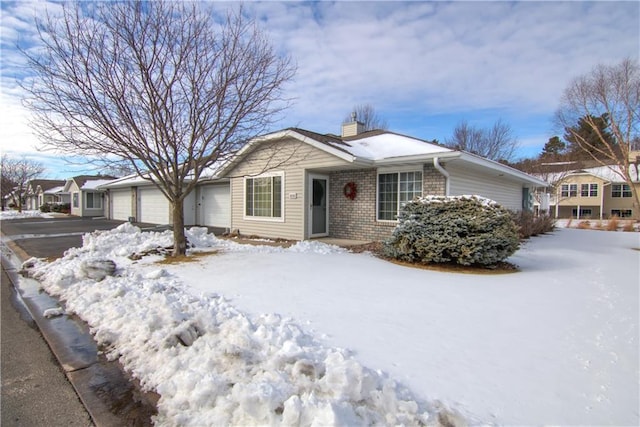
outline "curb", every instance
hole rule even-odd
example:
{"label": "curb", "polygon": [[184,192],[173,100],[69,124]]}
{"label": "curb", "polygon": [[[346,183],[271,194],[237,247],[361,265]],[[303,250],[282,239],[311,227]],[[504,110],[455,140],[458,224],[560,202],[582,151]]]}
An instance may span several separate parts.
{"label": "curb", "polygon": [[156,413],[157,395],[141,391],[136,382],[132,381],[117,361],[108,361],[99,351],[86,323],[75,315],[66,315],[47,319],[42,315],[46,309],[65,305],[41,290],[40,285],[36,280],[22,278],[18,273],[19,264],[32,257],[14,242],[5,240],[2,233],[2,265],[5,269],[12,285],[16,290],[17,297],[31,316],[92,420],[97,427],[119,427],[125,425],[152,426],[151,417]]}

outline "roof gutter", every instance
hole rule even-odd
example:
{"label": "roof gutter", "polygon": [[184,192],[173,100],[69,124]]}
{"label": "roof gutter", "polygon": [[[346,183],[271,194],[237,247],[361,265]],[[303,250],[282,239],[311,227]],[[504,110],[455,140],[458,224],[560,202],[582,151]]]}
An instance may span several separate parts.
{"label": "roof gutter", "polygon": [[433,164],[436,170],[442,174],[445,178],[445,196],[448,196],[450,193],[450,174],[440,165],[438,157],[434,157],[433,160]]}

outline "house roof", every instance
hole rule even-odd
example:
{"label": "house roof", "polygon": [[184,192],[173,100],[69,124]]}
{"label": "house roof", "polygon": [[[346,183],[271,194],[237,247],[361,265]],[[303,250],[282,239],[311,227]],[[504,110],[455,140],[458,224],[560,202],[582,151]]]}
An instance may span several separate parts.
{"label": "house roof", "polygon": [[64,180],[59,180],[39,179],[29,180],[29,186],[31,190],[35,192],[39,186],[43,192],[45,192],[50,189],[59,186],[64,186],[65,182]]}
{"label": "house roof", "polygon": [[[49,190],[44,191],[44,193],[49,194],[55,194],[64,193],[64,185],[60,185],[60,186],[53,187],[48,189]],[[65,182],[63,181],[62,181],[63,183]]]}
{"label": "house roof", "polygon": [[[92,190],[97,189],[96,187],[101,184],[116,179],[115,177],[111,176],[103,176],[82,175],[74,177],[67,180],[64,186],[64,191],[69,191],[71,183],[75,183],[79,189],[84,190]],[[101,181],[97,184],[96,181]]]}
{"label": "house roof", "polygon": [[292,138],[308,144],[329,153],[350,163],[357,164],[367,167],[385,166],[432,161],[436,158],[445,161],[462,161],[473,167],[492,170],[528,185],[543,187],[548,185],[545,181],[527,174],[514,168],[468,153],[451,149],[432,142],[392,132],[379,130],[369,131],[350,137],[341,137],[330,134],[321,134],[298,128],[289,128],[256,138],[243,147],[235,158],[222,168],[218,175],[222,176],[235,165],[258,144],[288,138]]}
{"label": "house roof", "polygon": [[[569,176],[582,175],[591,175],[600,179],[606,182],[615,182],[619,183],[624,181],[620,173],[621,169],[618,165],[610,165],[608,166],[600,166],[584,168],[579,168],[571,170],[567,170],[546,174],[546,178],[549,182],[554,183],[559,181]],[[639,170],[635,164],[630,164],[630,172],[634,182],[640,182]]]}

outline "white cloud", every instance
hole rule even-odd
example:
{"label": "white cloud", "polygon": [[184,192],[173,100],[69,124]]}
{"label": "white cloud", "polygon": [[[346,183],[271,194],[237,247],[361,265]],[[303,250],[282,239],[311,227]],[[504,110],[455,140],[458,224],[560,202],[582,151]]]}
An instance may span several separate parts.
{"label": "white cloud", "polygon": [[[278,51],[289,53],[298,65],[297,77],[287,87],[287,95],[296,99],[295,103],[280,123],[281,127],[300,126],[321,132],[339,132],[339,124],[355,103],[371,103],[389,122],[391,129],[427,139],[441,139],[453,129],[453,118],[483,119],[489,124],[500,118],[509,123],[519,123],[514,129],[520,138],[532,141],[548,131],[550,120],[563,90],[572,78],[587,72],[597,63],[615,63],[627,56],[638,57],[640,50],[640,4],[633,2],[374,2],[258,2],[245,4],[245,11],[254,15],[266,30]],[[2,3],[3,58],[14,54],[5,47],[5,34],[12,40],[19,34],[27,41],[34,33],[28,17],[43,8],[29,3]],[[11,82],[2,79],[2,90],[13,97],[19,96]],[[20,69],[6,69],[3,63],[3,75],[19,75]],[[216,8],[237,7],[236,3],[216,4]],[[520,127],[529,115],[531,123]]]}

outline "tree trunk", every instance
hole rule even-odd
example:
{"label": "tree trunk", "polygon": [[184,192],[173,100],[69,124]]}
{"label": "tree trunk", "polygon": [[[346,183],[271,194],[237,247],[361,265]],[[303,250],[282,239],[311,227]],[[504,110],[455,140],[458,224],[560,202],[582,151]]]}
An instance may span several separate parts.
{"label": "tree trunk", "polygon": [[186,241],[184,225],[184,221],[183,206],[184,200],[180,198],[180,199],[172,201],[173,232],[174,244],[172,256],[186,255]]}

